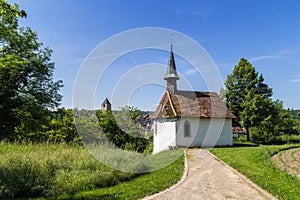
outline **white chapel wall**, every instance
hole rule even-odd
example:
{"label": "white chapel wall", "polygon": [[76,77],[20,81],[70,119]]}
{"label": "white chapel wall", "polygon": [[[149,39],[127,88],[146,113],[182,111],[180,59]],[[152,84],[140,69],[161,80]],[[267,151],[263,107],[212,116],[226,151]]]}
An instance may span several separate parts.
{"label": "white chapel wall", "polygon": [[168,150],[169,148],[169,146],[176,146],[176,122],[172,119],[165,119],[161,120],[154,120],[153,124],[154,128],[154,142],[153,153],[157,153],[164,150]]}
{"label": "white chapel wall", "polygon": [[[178,146],[187,146],[192,147],[194,146],[201,147],[222,146],[231,145],[233,144],[232,137],[232,119],[216,118],[209,119],[207,118],[201,118],[199,121],[199,118],[182,118],[176,123],[177,129],[176,142]],[[187,119],[191,125],[191,137],[184,137],[184,123]]]}

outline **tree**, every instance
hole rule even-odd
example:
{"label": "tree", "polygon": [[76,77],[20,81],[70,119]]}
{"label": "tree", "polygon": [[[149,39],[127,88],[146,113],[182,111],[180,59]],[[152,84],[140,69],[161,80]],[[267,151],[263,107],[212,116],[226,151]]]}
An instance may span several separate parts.
{"label": "tree", "polygon": [[278,100],[276,100],[276,101],[269,105],[270,110],[266,111],[268,114],[268,116],[260,121],[258,125],[255,128],[255,132],[254,130],[253,136],[255,140],[263,142],[267,142],[279,136],[285,135],[289,135],[298,134],[298,132],[296,128],[296,122],[288,113],[284,108],[283,106],[283,102]]}
{"label": "tree", "polygon": [[108,140],[114,144],[117,147],[124,149],[125,147],[126,141],[128,140],[127,137],[126,133],[125,133],[120,129],[115,120],[114,117],[113,113],[110,111],[98,111],[97,114],[97,116],[99,120],[99,124],[103,133],[104,133]]}
{"label": "tree", "polygon": [[142,152],[146,149],[149,144],[149,140],[146,139],[142,133],[141,128],[136,126],[133,122],[133,118],[134,119],[141,113],[139,109],[132,107],[127,106],[120,108],[120,112],[115,115],[110,111],[103,111],[105,112],[99,111],[97,112],[97,116],[99,120],[99,124],[103,132],[109,141],[113,143],[117,147],[124,149],[133,151]]}
{"label": "tree", "polygon": [[241,125],[246,128],[247,132],[247,140],[250,141],[250,136],[249,131],[250,127],[257,125],[261,119],[265,117],[265,112],[266,106],[269,102],[272,95],[272,90],[267,84],[263,83],[264,79],[262,74],[258,74],[254,67],[245,59],[241,58],[238,64],[234,68],[232,74],[228,75],[225,84],[226,90],[221,92],[225,94],[225,98],[227,105],[231,111],[237,118],[235,122]]}
{"label": "tree", "polygon": [[120,112],[118,112],[115,116],[115,118],[116,122],[121,130],[131,136],[138,137],[143,137],[141,133],[142,133],[142,127],[138,127],[134,122],[134,121],[141,113],[141,112],[138,108],[131,106],[120,107]]}
{"label": "tree", "polygon": [[250,141],[250,128],[254,129],[253,136],[260,141],[265,142],[275,137],[285,134],[297,134],[295,121],[290,117],[288,113],[283,107],[283,103],[279,100],[275,101],[272,100],[272,90],[264,81],[263,75],[258,73],[255,69],[246,59],[242,58],[234,68],[232,74],[228,75],[227,79],[225,82],[226,89],[221,89],[221,94],[225,99],[227,104],[230,109],[237,117],[235,123],[240,125],[246,129],[247,135],[247,140]]}
{"label": "tree", "polygon": [[48,130],[43,132],[44,137],[46,141],[51,142],[62,142],[71,143],[69,142],[75,143],[80,141],[75,124],[73,110],[71,109],[67,109],[61,108],[54,112],[53,112],[52,116],[49,121],[48,127],[44,127]]}
{"label": "tree", "polygon": [[52,51],[48,48],[43,48],[42,43],[38,42],[37,34],[29,28],[19,27],[18,21],[19,17],[26,17],[26,12],[18,9],[18,5],[10,5],[4,0],[0,0],[0,90],[0,139],[5,138],[14,139],[18,138],[19,134],[25,134],[39,130],[44,121],[46,116],[50,113],[49,109],[56,109],[60,103],[62,97],[58,92],[62,86],[62,81],[53,81],[54,64],[50,59]]}

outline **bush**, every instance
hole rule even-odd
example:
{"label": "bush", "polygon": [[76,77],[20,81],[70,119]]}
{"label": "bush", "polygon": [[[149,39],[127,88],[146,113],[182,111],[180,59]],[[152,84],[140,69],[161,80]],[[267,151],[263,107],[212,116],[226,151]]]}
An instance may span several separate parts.
{"label": "bush", "polygon": [[247,140],[247,136],[246,135],[239,137],[237,140],[237,142],[246,142]]}
{"label": "bush", "polygon": [[284,135],[280,136],[274,137],[267,141],[266,144],[299,144],[300,142],[300,135]]}

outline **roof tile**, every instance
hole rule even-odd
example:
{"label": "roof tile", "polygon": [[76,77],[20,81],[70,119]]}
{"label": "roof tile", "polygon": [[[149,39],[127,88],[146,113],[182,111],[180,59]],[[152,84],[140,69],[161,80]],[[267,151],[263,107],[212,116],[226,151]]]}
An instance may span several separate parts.
{"label": "roof tile", "polygon": [[175,95],[168,91],[165,92],[155,112],[153,113],[152,118],[166,118],[185,117],[189,117],[212,118],[235,118],[235,116],[230,112],[225,104],[221,99],[216,92],[210,92],[188,91],[177,91]]}

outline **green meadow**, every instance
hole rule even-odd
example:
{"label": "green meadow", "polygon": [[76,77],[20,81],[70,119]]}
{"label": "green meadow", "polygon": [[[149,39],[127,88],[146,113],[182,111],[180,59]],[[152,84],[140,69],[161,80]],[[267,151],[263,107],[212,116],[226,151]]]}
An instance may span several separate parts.
{"label": "green meadow", "polygon": [[[167,159],[175,153],[178,159],[171,163],[166,167],[152,172],[144,173],[136,173],[124,172],[112,169],[106,166],[93,157],[83,146],[62,144],[29,144],[0,142],[0,199],[137,199],[160,191],[171,186],[179,180],[183,174],[184,162],[183,150],[164,152],[158,155],[162,159]],[[134,163],[134,167],[138,170],[147,168],[151,171],[152,166],[142,161],[139,163]],[[151,162],[156,166],[155,162]]]}

